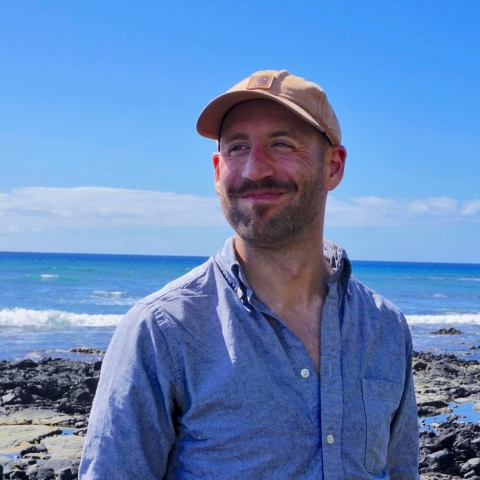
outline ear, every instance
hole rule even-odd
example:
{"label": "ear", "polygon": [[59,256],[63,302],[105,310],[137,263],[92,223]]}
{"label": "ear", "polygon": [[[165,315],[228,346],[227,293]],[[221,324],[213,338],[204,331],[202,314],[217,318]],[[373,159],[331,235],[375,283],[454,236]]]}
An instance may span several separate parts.
{"label": "ear", "polygon": [[342,145],[338,145],[326,150],[324,161],[324,187],[326,191],[332,191],[337,187],[343,178],[347,154],[346,149]]}
{"label": "ear", "polygon": [[214,181],[215,191],[218,193],[217,185],[219,181],[220,171],[219,172],[220,166],[220,160],[221,162],[220,153],[216,152],[212,154],[212,160],[214,171]]}

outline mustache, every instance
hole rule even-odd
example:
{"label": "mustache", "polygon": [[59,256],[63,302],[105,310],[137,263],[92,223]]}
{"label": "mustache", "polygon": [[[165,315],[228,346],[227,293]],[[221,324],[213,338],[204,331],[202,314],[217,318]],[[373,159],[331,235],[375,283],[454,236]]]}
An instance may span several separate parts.
{"label": "mustache", "polygon": [[270,190],[283,192],[288,191],[296,192],[298,188],[294,181],[283,181],[270,178],[266,178],[259,181],[255,181],[248,179],[246,179],[237,184],[232,186],[227,189],[227,193],[229,197],[233,198],[263,190]]}

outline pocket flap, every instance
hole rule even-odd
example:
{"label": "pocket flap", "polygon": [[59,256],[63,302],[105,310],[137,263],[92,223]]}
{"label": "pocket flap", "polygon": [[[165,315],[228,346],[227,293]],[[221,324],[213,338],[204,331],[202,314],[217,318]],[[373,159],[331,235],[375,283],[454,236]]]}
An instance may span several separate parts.
{"label": "pocket flap", "polygon": [[370,378],[362,378],[362,385],[363,397],[366,398],[376,399],[390,401],[394,402],[398,404],[402,395],[403,389],[403,384],[389,381]]}

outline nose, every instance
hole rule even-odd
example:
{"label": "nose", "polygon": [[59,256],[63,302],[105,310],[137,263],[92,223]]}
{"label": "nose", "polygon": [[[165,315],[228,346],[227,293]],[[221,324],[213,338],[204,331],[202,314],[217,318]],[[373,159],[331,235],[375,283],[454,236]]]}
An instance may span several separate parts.
{"label": "nose", "polygon": [[258,145],[252,147],[243,168],[242,174],[243,178],[247,178],[254,181],[258,181],[264,178],[273,176],[275,172],[272,160],[268,154],[262,146]]}

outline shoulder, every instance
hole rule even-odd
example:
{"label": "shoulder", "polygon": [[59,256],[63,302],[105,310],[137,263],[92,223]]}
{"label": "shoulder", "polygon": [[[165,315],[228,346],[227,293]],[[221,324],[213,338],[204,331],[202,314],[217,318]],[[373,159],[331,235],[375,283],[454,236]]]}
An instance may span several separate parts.
{"label": "shoulder", "polygon": [[383,330],[387,331],[393,329],[392,333],[397,332],[408,339],[410,338],[410,331],[405,317],[399,308],[393,303],[382,295],[366,286],[359,281],[352,275],[349,280],[348,289],[348,303],[350,307],[350,317],[355,312],[358,321],[365,325],[369,325],[379,333]]}
{"label": "shoulder", "polygon": [[395,304],[377,292],[368,287],[362,283],[352,275],[351,276],[349,282],[349,291],[356,299],[360,299],[376,309],[390,313],[394,315],[401,315],[401,311]]}
{"label": "shoulder", "polygon": [[207,261],[180,277],[169,283],[159,290],[147,296],[135,304],[127,313],[121,321],[118,327],[119,331],[126,328],[131,332],[143,328],[150,330],[165,330],[170,326],[177,324],[179,320],[197,317],[203,312],[210,309],[215,303],[214,299],[218,296],[219,283],[226,282],[216,265],[215,261],[212,256]]}
{"label": "shoulder", "polygon": [[154,306],[156,303],[178,297],[180,295],[186,295],[200,293],[208,287],[209,282],[214,274],[215,266],[215,261],[213,257],[211,257],[204,263],[194,268],[184,275],[170,282],[159,290],[147,296],[137,303],[138,305],[147,306]]}
{"label": "shoulder", "polygon": [[160,290],[149,295],[135,304],[125,315],[118,324],[107,352],[107,357],[117,356],[119,361],[123,358],[135,359],[136,362],[144,363],[142,359],[148,357],[155,363],[154,358],[163,357],[162,363],[176,364],[175,359],[170,358],[177,347],[185,328],[178,328],[180,324],[186,321],[194,323],[196,317],[191,313],[199,310],[196,300],[207,294],[213,282],[208,279],[215,274],[214,260],[210,259],[204,263],[166,285]]}

